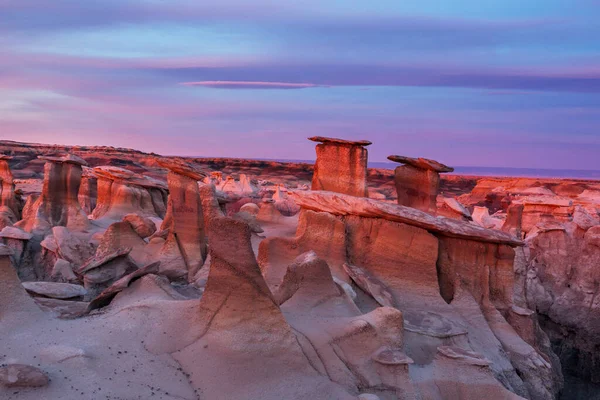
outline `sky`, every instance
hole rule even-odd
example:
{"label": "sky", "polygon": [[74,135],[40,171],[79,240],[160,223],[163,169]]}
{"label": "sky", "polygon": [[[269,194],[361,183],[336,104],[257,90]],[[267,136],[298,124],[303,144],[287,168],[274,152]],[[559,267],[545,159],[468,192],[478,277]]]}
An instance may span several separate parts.
{"label": "sky", "polygon": [[315,159],[314,144],[305,139],[314,135],[373,141],[368,153],[371,161],[384,161],[389,154],[433,158],[450,165],[471,166],[570,169],[600,169],[600,0],[437,0],[404,1],[392,0],[220,0],[216,2],[189,0],[0,0],[0,139],[31,142],[126,147],[167,155],[211,156],[281,159]]}

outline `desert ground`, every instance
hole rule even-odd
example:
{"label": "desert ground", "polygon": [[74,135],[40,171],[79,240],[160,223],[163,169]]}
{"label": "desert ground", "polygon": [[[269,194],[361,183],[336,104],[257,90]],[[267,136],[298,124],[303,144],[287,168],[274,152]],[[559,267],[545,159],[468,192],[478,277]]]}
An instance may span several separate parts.
{"label": "desert ground", "polygon": [[370,400],[415,399],[600,399],[600,180],[460,176],[452,174],[452,168],[434,160],[392,155],[396,170],[368,169],[368,142],[315,137],[316,164],[250,160],[163,156],[124,148],[67,146],[0,141],[0,399],[165,399],[208,400],[355,399]]}

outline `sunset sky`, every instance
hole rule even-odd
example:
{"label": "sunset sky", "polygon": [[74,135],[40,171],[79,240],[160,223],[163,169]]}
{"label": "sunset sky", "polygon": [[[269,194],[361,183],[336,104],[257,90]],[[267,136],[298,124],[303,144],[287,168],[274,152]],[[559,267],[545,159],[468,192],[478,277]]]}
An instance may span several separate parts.
{"label": "sunset sky", "polygon": [[389,153],[434,158],[451,165],[581,169],[600,169],[600,0],[491,1],[483,0],[404,1],[394,0],[270,0],[168,1],[0,0],[0,139],[48,143],[122,146],[169,155],[223,156],[283,159],[314,159],[314,144],[305,138],[315,135],[371,140],[370,160],[383,161]]}

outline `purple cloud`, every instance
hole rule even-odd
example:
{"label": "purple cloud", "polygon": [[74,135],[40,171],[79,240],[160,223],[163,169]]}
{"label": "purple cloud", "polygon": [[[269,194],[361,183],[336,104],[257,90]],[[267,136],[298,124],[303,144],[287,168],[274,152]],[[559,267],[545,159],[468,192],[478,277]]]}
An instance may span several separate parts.
{"label": "purple cloud", "polygon": [[184,82],[180,85],[189,86],[200,86],[213,88],[236,89],[299,89],[319,87],[323,86],[310,83],[299,83],[277,82],[253,81],[199,81],[197,82]]}

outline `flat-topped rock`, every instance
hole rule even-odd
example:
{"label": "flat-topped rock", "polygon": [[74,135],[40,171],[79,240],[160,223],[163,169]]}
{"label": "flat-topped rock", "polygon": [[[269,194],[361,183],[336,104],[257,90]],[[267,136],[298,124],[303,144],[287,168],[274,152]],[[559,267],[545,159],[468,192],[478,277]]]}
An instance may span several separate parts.
{"label": "flat-topped rock", "polygon": [[334,215],[355,215],[370,218],[380,218],[396,222],[400,222],[425,229],[431,232],[446,236],[500,244],[506,244],[512,246],[522,246],[523,242],[504,232],[487,229],[467,222],[443,217],[435,217],[425,212],[412,208],[371,199],[352,196],[338,193],[322,191],[293,191],[288,193],[301,207],[318,212],[327,212]]}
{"label": "flat-topped rock", "polygon": [[312,141],[326,144],[345,145],[356,146],[360,146],[365,147],[371,145],[372,141],[362,140],[355,141],[342,139],[325,137],[319,136],[314,136],[314,137],[307,138]]}
{"label": "flat-topped rock", "polygon": [[158,158],[156,160],[159,165],[170,170],[171,171],[181,175],[183,175],[195,180],[199,181],[207,177],[209,175],[197,167],[186,161],[180,158]]}
{"label": "flat-topped rock", "polygon": [[23,240],[30,240],[33,236],[32,234],[25,231],[19,228],[12,226],[5,226],[0,232],[0,238],[16,239]]}
{"label": "flat-topped rock", "polygon": [[121,182],[128,184],[149,188],[154,188],[167,189],[167,185],[163,182],[153,178],[139,174],[123,168],[112,166],[99,166],[92,169],[98,178]]}
{"label": "flat-topped rock", "polygon": [[454,168],[445,165],[434,160],[423,158],[413,158],[405,156],[395,155],[388,156],[388,160],[395,162],[412,166],[419,169],[430,170],[440,173],[453,172]]}
{"label": "flat-topped rock", "polygon": [[71,154],[67,154],[63,156],[38,156],[38,159],[51,162],[64,163],[68,163],[75,164],[83,166],[87,166],[89,164],[83,159],[75,155]]}
{"label": "flat-topped rock", "polygon": [[355,196],[368,197],[368,186],[367,182],[368,168],[368,149],[365,147],[372,143],[367,141],[350,141],[338,139],[319,137],[313,137],[308,139],[319,143],[316,147],[316,158],[312,182],[311,190],[322,190],[343,193]]}
{"label": "flat-topped rock", "polygon": [[67,299],[81,297],[85,296],[87,294],[87,290],[83,286],[74,284],[53,282],[23,282],[22,285],[29,293],[46,297],[58,299]]}

